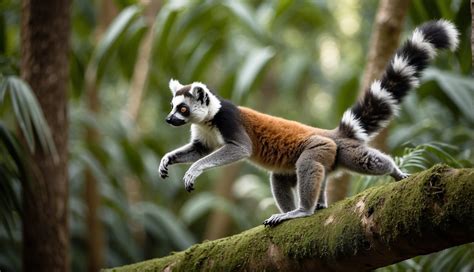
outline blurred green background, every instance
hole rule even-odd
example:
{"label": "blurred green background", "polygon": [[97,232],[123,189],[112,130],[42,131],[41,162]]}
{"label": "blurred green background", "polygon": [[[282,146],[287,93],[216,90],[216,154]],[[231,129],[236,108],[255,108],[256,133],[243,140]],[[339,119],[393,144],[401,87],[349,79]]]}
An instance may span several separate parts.
{"label": "blurred green background", "polygon": [[[277,210],[271,195],[267,173],[244,163],[209,171],[198,178],[195,191],[190,194],[185,191],[181,179],[188,166],[173,166],[167,181],[158,178],[157,168],[162,155],[189,140],[188,128],[172,128],[163,121],[170,108],[169,78],[177,78],[183,83],[202,81],[218,94],[235,102],[271,114],[325,128],[335,128],[343,113],[357,98],[378,2],[374,0],[304,1],[275,0],[243,1],[196,1],[74,0],[73,5],[70,69],[69,113],[70,117],[69,159],[71,271],[87,271],[91,251],[88,245],[88,208],[97,209],[100,224],[95,227],[103,238],[95,246],[102,267],[112,267],[167,255],[201,241],[231,235],[258,225]],[[457,167],[472,167],[474,155],[474,81],[471,75],[469,0],[413,0],[402,39],[418,24],[431,19],[442,18],[452,20],[461,30],[461,45],[456,53],[442,53],[424,75],[421,86],[406,99],[396,121],[391,125],[387,145],[399,164],[409,172],[416,172],[441,162]],[[15,76],[19,75],[20,39],[20,2],[15,0],[3,0],[0,4],[0,132],[0,174],[0,271],[17,271],[21,270],[21,227],[19,198],[21,170],[12,166],[21,158],[8,143],[15,143],[16,132],[32,133],[30,129],[22,127],[22,109],[35,109],[27,87]],[[380,270],[385,271],[471,271],[474,267],[474,246],[470,244],[429,255],[415,258]],[[349,195],[375,185],[390,182],[389,178],[354,177]],[[95,185],[99,195],[100,205],[89,207],[87,181]],[[43,131],[39,117],[37,130]]]}

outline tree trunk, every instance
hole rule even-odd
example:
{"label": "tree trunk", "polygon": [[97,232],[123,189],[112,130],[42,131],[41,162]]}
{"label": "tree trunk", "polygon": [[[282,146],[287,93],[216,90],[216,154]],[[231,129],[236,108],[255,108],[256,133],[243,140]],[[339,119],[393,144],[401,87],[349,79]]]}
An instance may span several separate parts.
{"label": "tree trunk", "polygon": [[58,159],[54,160],[52,155],[38,148],[33,154],[29,154],[29,182],[25,182],[23,189],[23,267],[24,271],[69,271],[68,194],[68,175],[67,171],[68,151],[68,127],[67,100],[70,23],[70,10],[71,2],[67,0],[47,0],[39,1],[23,0],[22,4],[21,47],[21,75],[31,86],[37,98],[52,133],[54,142],[56,146]]}
{"label": "tree trunk", "polygon": [[309,217],[291,220],[273,228],[258,227],[234,236],[193,246],[187,250],[162,258],[113,269],[117,271],[265,271],[365,271],[389,265],[406,259],[474,241],[474,169],[454,169],[439,165],[426,171],[415,174],[402,182],[394,182],[371,188],[353,197],[340,202]]}
{"label": "tree trunk", "polygon": [[[379,5],[376,16],[368,51],[367,63],[359,92],[361,96],[370,85],[372,81],[381,76],[388,62],[399,46],[399,40],[405,19],[411,0],[401,0],[397,1],[389,0],[382,0]],[[337,178],[331,179],[328,184],[328,197],[329,203],[333,203],[346,197],[349,189],[350,176],[347,172]],[[388,130],[384,128],[372,142],[373,146],[383,151],[387,151],[386,141],[388,136]]]}

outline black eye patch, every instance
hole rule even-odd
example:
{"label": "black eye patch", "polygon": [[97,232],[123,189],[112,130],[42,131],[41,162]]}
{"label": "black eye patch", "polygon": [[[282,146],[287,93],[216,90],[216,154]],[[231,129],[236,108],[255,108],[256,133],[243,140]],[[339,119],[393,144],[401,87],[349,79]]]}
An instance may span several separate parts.
{"label": "black eye patch", "polygon": [[186,104],[182,103],[178,105],[176,109],[182,116],[187,117],[190,115],[190,109]]}

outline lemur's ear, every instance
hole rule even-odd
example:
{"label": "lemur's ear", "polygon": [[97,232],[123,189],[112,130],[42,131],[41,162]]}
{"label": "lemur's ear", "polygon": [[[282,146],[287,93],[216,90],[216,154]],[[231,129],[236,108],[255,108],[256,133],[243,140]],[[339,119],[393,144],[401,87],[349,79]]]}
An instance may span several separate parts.
{"label": "lemur's ear", "polygon": [[190,91],[193,97],[195,97],[197,101],[200,101],[202,105],[207,99],[207,95],[204,89],[204,86],[201,86],[200,84],[196,86],[193,86],[192,90]]}
{"label": "lemur's ear", "polygon": [[173,95],[175,95],[176,92],[183,87],[184,87],[179,81],[174,79],[170,79],[169,83],[169,87]]}

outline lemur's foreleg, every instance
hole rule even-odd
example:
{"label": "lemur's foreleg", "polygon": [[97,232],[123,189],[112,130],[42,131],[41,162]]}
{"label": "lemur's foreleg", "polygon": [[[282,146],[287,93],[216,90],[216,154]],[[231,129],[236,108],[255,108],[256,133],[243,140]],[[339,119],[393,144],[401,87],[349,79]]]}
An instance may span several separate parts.
{"label": "lemur's foreleg", "polygon": [[296,186],[297,180],[296,173],[292,174],[282,174],[272,173],[270,178],[271,184],[272,193],[281,212],[288,212],[295,209],[294,195],[292,189]]}
{"label": "lemur's foreleg", "polygon": [[160,163],[159,172],[162,178],[168,177],[168,166],[175,164],[182,163],[192,163],[205,156],[210,153],[210,149],[203,145],[201,142],[197,141],[190,143],[174,150],[166,154],[163,157]]}
{"label": "lemur's foreleg", "polygon": [[251,147],[247,145],[233,142],[234,143],[227,143],[215,151],[204,157],[196,161],[188,170],[184,176],[184,180],[185,188],[188,192],[194,190],[194,183],[196,178],[204,171],[211,168],[226,165],[240,160],[246,158],[250,157],[251,153]]}

